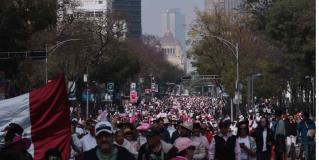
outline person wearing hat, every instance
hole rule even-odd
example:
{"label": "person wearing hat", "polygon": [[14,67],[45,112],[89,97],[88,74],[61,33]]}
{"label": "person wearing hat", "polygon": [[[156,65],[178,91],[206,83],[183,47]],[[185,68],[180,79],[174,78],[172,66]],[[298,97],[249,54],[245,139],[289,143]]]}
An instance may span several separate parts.
{"label": "person wearing hat", "polygon": [[196,148],[194,154],[194,160],[206,160],[208,156],[207,152],[208,154],[209,143],[206,137],[201,134],[201,127],[200,123],[194,123],[193,128],[193,135],[191,136],[191,140],[194,142],[196,142],[200,145],[196,146]]}
{"label": "person wearing hat", "polygon": [[139,131],[139,135],[137,139],[138,146],[138,150],[139,150],[141,146],[147,142],[146,136],[145,136],[147,131],[150,129],[150,125],[147,123],[143,123],[141,124],[137,127],[138,133]]}
{"label": "person wearing hat", "polygon": [[169,133],[170,141],[171,143],[171,139],[173,134],[176,130],[176,127],[175,126],[177,125],[176,116],[174,117],[172,117],[170,123],[168,125],[167,130]]}
{"label": "person wearing hat", "polygon": [[12,142],[13,138],[17,135],[23,136],[22,135],[24,131],[23,129],[19,124],[15,123],[11,123],[4,129],[6,132],[6,133],[4,137],[5,143],[7,143],[7,144],[11,142]]}
{"label": "person wearing hat", "polygon": [[95,127],[95,139],[96,137],[97,146],[94,148],[88,151],[84,152],[83,159],[84,160],[133,160],[135,159],[133,155],[126,149],[122,147],[114,145],[113,142],[113,137],[114,131],[112,126],[110,122],[106,121],[102,121],[102,122],[97,123]]}
{"label": "person wearing hat", "polygon": [[168,130],[168,127],[171,126],[169,120],[166,118],[164,118],[163,121],[164,127],[162,129],[162,135],[163,139],[166,143],[170,143],[171,142],[171,138],[170,133]]}
{"label": "person wearing hat", "polygon": [[4,139],[4,144],[1,144],[0,147],[0,151],[4,150],[7,144],[10,144],[15,136],[18,135],[22,136],[24,130],[23,129],[19,124],[14,123],[10,123],[7,127],[5,127],[3,131],[5,132]]}
{"label": "person wearing hat", "polygon": [[152,128],[146,133],[147,143],[143,144],[140,149],[138,153],[138,160],[166,160],[168,156],[169,151],[171,150],[173,146],[171,144],[167,143],[161,139],[160,131],[156,128]]}
{"label": "person wearing hat", "polygon": [[124,138],[135,148],[133,149],[137,151],[139,147],[138,148],[138,143],[135,138],[135,134],[133,130],[130,128],[128,127],[123,130]]}
{"label": "person wearing hat", "polygon": [[236,140],[236,136],[232,135],[229,128],[231,123],[229,119],[224,119],[219,123],[219,127],[220,131],[217,135],[215,135],[209,147],[208,154],[209,152],[209,160],[240,160],[240,146],[238,142]]}
{"label": "person wearing hat", "polygon": [[87,130],[90,132],[80,139],[81,144],[81,148],[83,152],[87,151],[95,147],[96,147],[97,143],[96,144],[95,133],[94,127],[95,123],[93,120],[88,119],[86,123]]}
{"label": "person wearing hat", "polygon": [[171,141],[173,144],[175,140],[180,137],[190,137],[193,129],[193,124],[190,122],[185,122],[181,124],[180,124],[177,130],[173,133]]}
{"label": "person wearing hat", "polygon": [[199,145],[197,142],[194,142],[190,139],[186,137],[181,137],[177,139],[176,140],[174,144],[175,149],[176,147],[176,156],[170,159],[171,160],[193,160],[195,148]]}
{"label": "person wearing hat", "polygon": [[27,138],[21,138],[23,137],[19,135],[15,135],[10,143],[7,143],[5,148],[3,152],[12,152],[21,155],[22,159],[25,160],[33,160],[32,156],[31,155],[27,150],[30,148],[31,144],[31,140]]}

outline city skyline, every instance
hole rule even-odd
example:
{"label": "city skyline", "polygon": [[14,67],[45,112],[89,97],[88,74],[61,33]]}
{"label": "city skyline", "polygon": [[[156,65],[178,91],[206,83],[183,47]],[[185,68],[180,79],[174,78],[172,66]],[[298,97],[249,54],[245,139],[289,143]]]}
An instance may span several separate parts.
{"label": "city skyline", "polygon": [[175,8],[173,9],[168,9],[164,12],[162,14],[162,35],[160,36],[163,36],[169,32],[171,32],[176,40],[178,40],[183,50],[185,50],[186,46],[186,30],[185,15],[181,13],[180,9],[179,8]]}
{"label": "city skyline", "polygon": [[156,23],[161,21],[162,14],[168,9],[171,9],[178,8],[182,11],[180,12],[185,15],[186,29],[186,37],[189,26],[196,18],[195,8],[196,8],[202,11],[204,10],[204,0],[195,0],[197,1],[191,0],[142,0],[142,28],[143,34],[150,34],[155,35],[160,37],[163,36],[162,33],[162,25],[153,25]]}

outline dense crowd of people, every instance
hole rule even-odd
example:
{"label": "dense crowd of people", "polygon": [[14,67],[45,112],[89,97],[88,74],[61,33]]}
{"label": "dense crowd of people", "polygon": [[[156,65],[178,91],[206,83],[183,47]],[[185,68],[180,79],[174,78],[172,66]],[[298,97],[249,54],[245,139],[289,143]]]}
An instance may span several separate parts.
{"label": "dense crowd of people", "polygon": [[[169,96],[161,99],[153,98],[151,102],[147,104],[143,101],[137,106],[129,104],[124,106],[124,113],[116,112],[112,113],[106,110],[100,110],[97,115],[85,120],[77,113],[79,109],[72,109],[72,134],[70,160],[187,160],[270,160],[301,159],[310,160],[315,159],[315,140],[314,136],[315,132],[315,123],[307,112],[299,113],[287,113],[279,108],[271,105],[266,101],[256,105],[248,109],[246,114],[240,115],[235,121],[231,121],[230,117],[225,114],[225,100],[199,96],[179,97]],[[30,146],[30,140],[22,137],[23,130],[19,125],[12,123],[5,131],[0,157],[13,155],[17,157],[18,155],[24,157],[21,159],[32,159],[32,157],[27,151]],[[57,159],[61,158],[59,149],[53,148],[47,150],[46,159]]]}

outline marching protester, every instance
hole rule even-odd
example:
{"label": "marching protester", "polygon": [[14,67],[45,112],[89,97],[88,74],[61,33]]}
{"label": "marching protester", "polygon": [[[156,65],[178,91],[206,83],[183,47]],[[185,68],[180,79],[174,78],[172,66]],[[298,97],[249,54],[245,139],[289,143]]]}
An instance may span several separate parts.
{"label": "marching protester", "polygon": [[78,157],[81,156],[82,150],[82,146],[81,142],[79,138],[79,136],[76,132],[77,121],[76,119],[72,119],[71,128],[71,134],[72,132],[71,139],[71,151],[70,155],[69,160],[75,160],[77,156]]}
{"label": "marching protester", "polygon": [[190,137],[191,135],[192,129],[193,131],[193,126],[192,122],[185,122],[181,124],[180,124],[177,130],[173,133],[171,141],[173,144],[177,138],[182,137]]}
{"label": "marching protester", "polygon": [[161,130],[162,130],[161,133],[162,131],[163,140],[168,143],[172,142],[171,141],[171,138],[170,133],[168,129],[168,128],[170,125],[170,123],[168,119],[166,118],[164,118],[163,121],[164,126],[163,127]]}
{"label": "marching protester", "polygon": [[138,141],[137,143],[136,138],[135,132],[130,128],[128,127],[123,130],[123,134],[128,143],[130,143],[130,147],[131,145],[134,149],[132,150],[137,151],[139,147],[138,145]]}
{"label": "marching protester", "polygon": [[[29,152],[27,151],[30,147],[31,145],[31,140],[28,138],[24,138],[22,137],[24,130],[19,124],[14,123],[10,123],[5,129],[6,133],[4,136],[4,145],[2,145],[1,152],[4,154],[8,154],[17,155],[17,159],[22,158],[20,159],[27,160],[32,160],[33,158]],[[11,157],[6,157],[9,158]]]}
{"label": "marching protester", "polygon": [[286,143],[287,148],[286,152],[288,157],[292,154],[291,151],[292,146],[296,146],[297,142],[296,144],[297,140],[296,142],[297,136],[296,138],[297,134],[297,125],[294,119],[293,120],[293,115],[289,115],[289,117],[286,121],[286,130],[287,134]]}
{"label": "marching protester", "polygon": [[170,151],[173,147],[172,145],[163,141],[161,137],[160,132],[157,128],[153,128],[148,132],[146,133],[147,141],[144,145],[143,144],[138,152],[138,160],[166,160],[168,157]]}
{"label": "marching protester", "polygon": [[269,123],[267,118],[266,117],[262,117],[260,120],[260,122],[257,129],[252,134],[256,141],[256,148],[257,160],[269,160],[271,159],[272,147],[273,142],[274,144],[274,139],[272,130],[269,127]]}
{"label": "marching protester", "polygon": [[114,143],[116,145],[122,147],[126,149],[137,158],[138,153],[136,149],[128,140],[124,138],[124,134],[122,130],[117,130],[115,134],[115,138]]}
{"label": "marching protester", "polygon": [[137,128],[138,132],[137,144],[138,142],[138,150],[139,150],[141,146],[147,142],[146,135],[146,134],[150,128],[150,124],[146,123],[144,123],[140,124]]}
{"label": "marching protester", "polygon": [[226,119],[224,119],[219,123],[219,127],[220,131],[217,135],[215,135],[211,143],[208,151],[209,153],[209,160],[240,160],[241,156],[240,152],[241,150],[240,146],[237,140],[236,141],[236,136],[232,135],[230,131],[230,120]]}
{"label": "marching protester", "polygon": [[299,123],[298,124],[298,137],[300,137],[301,141],[304,151],[304,155],[306,160],[310,160],[315,159],[315,138],[315,126],[314,122],[310,119],[309,118],[309,113],[305,112],[303,114],[303,120]]}
{"label": "marching protester", "polygon": [[23,138],[19,135],[15,135],[12,140],[11,142],[7,143],[6,148],[5,147],[4,152],[10,152],[10,151],[14,153],[19,154],[23,160],[33,160],[33,158],[29,152],[27,150],[30,148],[31,144],[31,140],[27,138]]}
{"label": "marching protester", "polygon": [[194,156],[193,159],[196,160],[204,160],[208,158],[208,153],[209,143],[206,137],[201,134],[201,127],[199,123],[194,123],[193,128],[193,133],[191,137],[191,139],[192,141],[197,143],[199,145],[195,146],[196,148],[194,152]]}
{"label": "marching protester", "polygon": [[91,150],[91,149],[96,147],[97,143],[96,142],[95,136],[95,132],[94,128],[95,124],[94,120],[90,119],[89,118],[86,122],[86,128],[87,126],[88,133],[80,139],[82,151],[85,152]]}
{"label": "marching protester", "polygon": [[114,138],[113,140],[114,132],[113,128],[111,124],[112,123],[110,123],[106,121],[102,121],[102,122],[97,123],[95,127],[95,136],[97,144],[98,145],[94,148],[88,151],[84,152],[83,159],[84,160],[125,160],[133,160],[135,159],[133,155],[128,151],[126,149],[119,146],[113,144]]}
{"label": "marching protester", "polygon": [[238,123],[237,141],[237,143],[239,143],[241,149],[240,154],[240,159],[243,160],[256,160],[256,145],[255,141],[252,137],[247,134],[249,134],[248,121],[242,121]]}
{"label": "marching protester", "polygon": [[[287,114],[279,110],[275,110],[268,102],[262,105],[257,104],[246,113],[242,113],[238,118],[231,121],[224,109],[225,103],[220,99],[212,99],[202,96],[177,97],[169,96],[161,99],[153,98],[148,104],[144,103],[137,105],[125,105],[122,113],[115,111],[111,113],[104,111],[99,111],[100,115],[93,115],[88,119],[74,116],[71,121],[71,148],[69,160],[92,160],[96,159],[101,160],[105,159],[110,160],[116,159],[161,160],[185,160],[269,160],[273,158],[284,159],[299,146],[298,142],[301,142],[304,156],[306,160],[311,160],[315,147],[314,135],[315,125],[307,113],[290,113],[287,120]],[[28,141],[23,138],[23,129],[19,125],[12,123],[4,131],[2,143],[0,146],[0,160],[2,156],[11,156],[18,160],[22,157],[25,159],[33,157],[26,150],[28,147]],[[52,152],[52,159],[59,159],[59,155]],[[106,120],[111,119],[111,124]],[[73,109],[73,112],[81,110]],[[72,115],[81,115],[73,113]],[[295,141],[295,136],[298,137]],[[9,160],[9,157],[4,160]]]}
{"label": "marching protester", "polygon": [[276,156],[275,154],[276,160],[281,160],[285,157],[286,153],[285,138],[286,134],[286,130],[285,123],[283,119],[283,114],[281,110],[277,110],[275,113],[276,118],[277,120],[275,125],[274,126],[274,130],[275,146],[275,150]]}
{"label": "marching protester", "polygon": [[54,148],[50,148],[52,149],[48,149],[45,154],[45,160],[62,160],[61,153],[59,150],[60,149]]}
{"label": "marching protester", "polygon": [[169,159],[172,160],[192,160],[197,158],[194,158],[194,154],[196,146],[198,146],[197,142],[195,142],[190,139],[186,137],[181,137],[177,139],[176,140],[174,143],[175,148],[176,146],[176,156],[175,156]]}

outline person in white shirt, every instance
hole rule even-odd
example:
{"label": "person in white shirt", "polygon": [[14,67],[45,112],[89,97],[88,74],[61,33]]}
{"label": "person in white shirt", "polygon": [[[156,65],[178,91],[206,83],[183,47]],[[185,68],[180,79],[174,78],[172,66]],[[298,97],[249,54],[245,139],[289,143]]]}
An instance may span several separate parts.
{"label": "person in white shirt", "polygon": [[81,150],[82,146],[78,135],[76,132],[77,121],[76,119],[72,119],[71,128],[72,135],[71,138],[71,151],[70,155],[69,160],[75,160],[77,155],[81,153],[82,152]]}
{"label": "person in white shirt", "polygon": [[236,128],[237,122],[235,121],[233,122],[232,123],[230,127],[231,131],[233,135],[237,135],[237,126]]}
{"label": "person in white shirt", "polygon": [[115,134],[115,137],[114,144],[118,146],[122,147],[126,149],[135,156],[136,159],[138,155],[138,153],[134,146],[128,141],[124,138],[124,134],[122,130],[117,130]]}
{"label": "person in white shirt", "polygon": [[205,136],[201,135],[201,127],[199,123],[194,123],[193,128],[193,135],[191,136],[191,140],[197,144],[199,145],[194,147],[196,147],[193,158],[195,160],[202,160],[207,159],[208,155],[209,142]]}
{"label": "person in white shirt", "polygon": [[256,158],[256,144],[254,139],[247,134],[249,134],[248,121],[243,121],[238,123],[238,127],[237,142],[238,144],[239,142],[241,150],[240,153],[240,159],[243,160],[255,160]]}
{"label": "person in white shirt", "polygon": [[123,131],[124,137],[135,149],[136,150],[138,150],[139,146],[138,147],[138,142],[134,139],[134,135],[135,136],[133,131],[129,128],[125,128]]}
{"label": "person in white shirt", "polygon": [[149,129],[150,128],[150,124],[146,123],[144,123],[140,124],[137,128],[137,129],[139,133],[138,133],[139,135],[137,139],[138,146],[137,150],[139,150],[141,146],[147,142],[147,140],[145,134]]}
{"label": "person in white shirt", "polygon": [[93,121],[89,121],[88,119],[87,123],[87,127],[89,132],[85,136],[80,139],[81,144],[82,148],[82,150],[83,152],[88,151],[96,147],[97,145],[95,137],[95,127],[94,129],[95,123]]}

